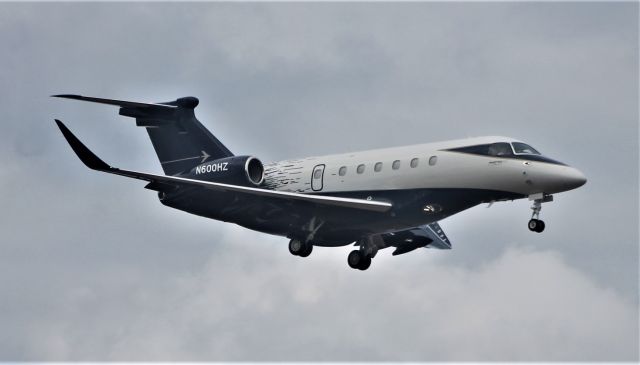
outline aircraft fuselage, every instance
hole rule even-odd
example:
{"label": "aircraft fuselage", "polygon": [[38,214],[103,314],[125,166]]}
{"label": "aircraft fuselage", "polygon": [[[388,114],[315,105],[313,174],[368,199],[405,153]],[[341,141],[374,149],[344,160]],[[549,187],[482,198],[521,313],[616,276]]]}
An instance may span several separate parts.
{"label": "aircraft fuselage", "polygon": [[[367,235],[401,230],[438,221],[479,204],[524,198],[537,194],[551,194],[571,189],[584,183],[584,176],[576,169],[539,155],[515,154],[500,156],[479,155],[455,150],[469,146],[512,142],[516,140],[504,137],[483,137],[467,139],[280,161],[266,165],[262,188],[291,192],[392,202],[394,207],[387,213],[353,212],[336,211],[330,207],[291,211],[279,204],[271,206],[258,199],[252,204],[253,198],[208,191],[195,191],[162,198],[165,205],[210,218],[235,223],[250,229],[291,238],[307,238],[312,232],[314,245],[325,246],[345,245]],[[189,178],[217,181],[219,173],[224,170],[221,163],[205,163],[196,168],[197,173]]]}
{"label": "aircraft fuselage", "polygon": [[135,118],[137,126],[146,128],[165,175],[160,175],[114,168],[92,153],[60,120],[55,121],[75,153],[86,166],[94,170],[146,181],[146,189],[155,190],[164,205],[208,218],[234,223],[258,231],[290,238],[289,250],[293,255],[307,257],[315,246],[341,246],[355,242],[360,248],[351,252],[346,260],[353,269],[366,270],[379,249],[395,247],[394,255],[404,254],[420,247],[451,249],[451,243],[437,222],[452,215],[479,204],[529,197],[533,202],[533,212],[528,224],[529,230],[540,233],[546,228],[544,222],[539,219],[541,204],[552,200],[552,194],[577,188],[586,182],[584,175],[576,169],[544,156],[529,144],[506,137],[484,137],[280,161],[265,165],[256,157],[245,155],[236,156],[196,119],[194,111],[199,102],[197,98],[186,97],[163,103],[146,103],[63,94],[56,97],[120,106],[120,115]]}

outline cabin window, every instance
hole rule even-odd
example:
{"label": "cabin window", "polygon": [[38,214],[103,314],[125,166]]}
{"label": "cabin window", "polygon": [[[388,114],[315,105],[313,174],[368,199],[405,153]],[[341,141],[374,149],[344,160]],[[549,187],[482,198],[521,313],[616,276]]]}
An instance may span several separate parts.
{"label": "cabin window", "polygon": [[382,162],[377,162],[374,167],[374,171],[376,172],[380,172],[382,170],[383,164]]}
{"label": "cabin window", "polygon": [[400,160],[396,160],[394,161],[393,161],[392,165],[392,169],[396,170],[400,168]]}
{"label": "cabin window", "polygon": [[412,168],[416,168],[418,165],[419,159],[417,158],[413,158],[410,162],[410,167]]}
{"label": "cabin window", "polygon": [[347,171],[347,167],[346,166],[342,166],[339,170],[339,176],[345,176]]}
{"label": "cabin window", "polygon": [[319,168],[320,169],[316,169],[314,173],[314,179],[320,179],[322,177],[323,169]]}
{"label": "cabin window", "polygon": [[431,156],[429,159],[429,165],[432,166],[436,165],[437,161],[437,156]]}
{"label": "cabin window", "polygon": [[365,170],[365,165],[363,164],[359,164],[357,168],[357,172],[358,174],[362,174]]}

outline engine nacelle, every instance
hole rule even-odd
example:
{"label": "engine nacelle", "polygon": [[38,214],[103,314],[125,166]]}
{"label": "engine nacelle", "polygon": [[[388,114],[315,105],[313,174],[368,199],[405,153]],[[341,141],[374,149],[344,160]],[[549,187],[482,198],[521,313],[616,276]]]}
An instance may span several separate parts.
{"label": "engine nacelle", "polygon": [[189,174],[196,179],[229,184],[247,186],[260,186],[264,180],[264,166],[260,160],[252,156],[232,156],[202,163],[191,170]]}

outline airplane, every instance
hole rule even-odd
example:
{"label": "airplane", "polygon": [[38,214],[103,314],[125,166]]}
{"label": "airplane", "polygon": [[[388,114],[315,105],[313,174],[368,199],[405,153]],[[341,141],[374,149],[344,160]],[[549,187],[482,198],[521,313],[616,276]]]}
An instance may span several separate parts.
{"label": "airplane", "polygon": [[146,128],[165,176],[111,167],[88,149],[60,120],[55,120],[63,135],[81,161],[90,169],[146,181],[145,188],[156,192],[163,205],[200,216],[236,224],[252,230],[288,238],[290,254],[301,257],[310,256],[314,246],[337,247],[353,244],[357,248],[348,254],[347,263],[352,269],[367,270],[379,249],[394,247],[393,255],[405,254],[420,248],[452,249],[451,242],[438,224],[441,220],[480,204],[527,198],[534,203],[528,229],[539,234],[546,228],[540,217],[542,203],[553,201],[553,194],[575,189],[586,183],[586,177],[577,169],[543,155],[527,143],[508,137],[483,137],[286,160],[265,164],[253,155],[235,155],[197,120],[194,111],[200,101],[194,97],[183,97],[170,102],[146,103],[64,94],[52,96],[117,106],[121,116],[135,118],[137,126]]}

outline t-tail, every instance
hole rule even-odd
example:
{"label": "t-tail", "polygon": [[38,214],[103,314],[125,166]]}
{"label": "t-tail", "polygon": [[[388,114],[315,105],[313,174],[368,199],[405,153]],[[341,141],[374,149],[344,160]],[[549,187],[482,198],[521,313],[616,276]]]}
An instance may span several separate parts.
{"label": "t-tail", "polygon": [[79,100],[119,106],[119,115],[135,118],[137,126],[146,128],[163,170],[166,175],[177,175],[189,171],[196,166],[206,161],[233,156],[230,150],[226,147],[197,120],[194,113],[195,107],[200,103],[196,97],[184,97],[171,102],[155,103],[145,103],[62,94],[55,97]]}

